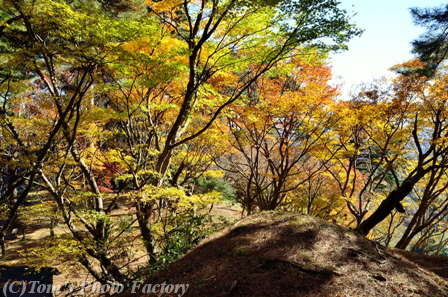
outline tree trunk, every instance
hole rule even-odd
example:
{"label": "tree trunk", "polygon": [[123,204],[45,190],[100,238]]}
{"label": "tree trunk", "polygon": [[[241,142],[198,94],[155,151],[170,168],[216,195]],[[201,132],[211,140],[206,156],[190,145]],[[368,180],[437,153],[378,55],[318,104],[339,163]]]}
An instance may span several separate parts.
{"label": "tree trunk", "polygon": [[366,236],[373,228],[384,220],[387,216],[391,214],[394,209],[399,206],[401,201],[411,192],[414,186],[423,175],[425,174],[421,173],[409,179],[406,179],[398,189],[392,191],[372,215],[360,224],[355,230],[362,235]]}
{"label": "tree trunk", "polygon": [[26,239],[26,227],[24,224],[22,227],[22,237],[21,241],[25,241]]}
{"label": "tree trunk", "polygon": [[426,208],[424,208],[420,207],[411,220],[408,225],[407,228],[401,238],[395,246],[395,248],[403,249],[403,250],[407,248],[413,238],[416,234],[416,233],[412,231],[415,231],[419,226],[416,227],[417,223],[417,219],[426,211]]}
{"label": "tree trunk", "polygon": [[50,221],[50,237],[52,237],[52,239],[55,235],[54,227],[55,225],[55,217],[53,216],[51,216]]}
{"label": "tree trunk", "polygon": [[137,218],[140,229],[141,234],[147,254],[149,257],[149,263],[155,263],[156,261],[155,257],[153,232],[151,228],[151,221],[152,205],[145,203],[139,203],[137,212]]}
{"label": "tree trunk", "polygon": [[6,255],[6,248],[4,238],[1,233],[0,235],[0,242],[1,254],[1,258],[4,259]]}

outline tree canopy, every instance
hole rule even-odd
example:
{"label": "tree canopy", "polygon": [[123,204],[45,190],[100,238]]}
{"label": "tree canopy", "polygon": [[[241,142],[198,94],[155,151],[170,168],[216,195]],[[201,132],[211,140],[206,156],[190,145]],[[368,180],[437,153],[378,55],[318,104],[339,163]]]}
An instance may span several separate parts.
{"label": "tree canopy", "polygon": [[[162,1],[2,0],[0,4],[0,176],[0,211],[5,222],[0,230],[2,257],[8,253],[4,238],[16,227],[42,220],[50,230],[48,240],[31,252],[37,263],[59,263],[54,255],[69,255],[98,282],[129,285],[143,273],[135,262],[144,257],[145,273],[151,274],[184,254],[203,237],[208,214],[215,203],[228,199],[242,207],[242,215],[279,209],[306,213],[350,227],[362,234],[399,248],[424,249],[438,253],[446,252],[444,233],[448,228],[445,217],[448,213],[446,175],[448,165],[447,76],[440,64],[446,58],[446,9],[412,9],[416,22],[430,30],[413,44],[419,58],[394,67],[402,74],[390,80],[378,80],[362,87],[350,97],[341,100],[338,87],[331,84],[331,69],[328,65],[328,52],[347,50],[347,41],[362,34],[336,0],[263,1],[213,0],[194,1],[166,0]],[[432,74],[412,71],[408,69],[430,69]]]}

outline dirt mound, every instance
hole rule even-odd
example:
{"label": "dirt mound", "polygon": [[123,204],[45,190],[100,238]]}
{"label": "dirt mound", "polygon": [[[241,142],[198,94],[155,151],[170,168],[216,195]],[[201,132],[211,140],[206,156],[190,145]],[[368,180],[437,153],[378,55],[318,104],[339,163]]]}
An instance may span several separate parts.
{"label": "dirt mound", "polygon": [[294,213],[271,213],[251,216],[241,221],[229,230],[223,231],[206,240],[183,258],[173,263],[154,277],[145,282],[150,284],[162,283],[190,285],[184,296],[340,296],[448,296],[448,283],[438,276],[423,269],[396,253],[367,240],[347,229],[315,218]]}

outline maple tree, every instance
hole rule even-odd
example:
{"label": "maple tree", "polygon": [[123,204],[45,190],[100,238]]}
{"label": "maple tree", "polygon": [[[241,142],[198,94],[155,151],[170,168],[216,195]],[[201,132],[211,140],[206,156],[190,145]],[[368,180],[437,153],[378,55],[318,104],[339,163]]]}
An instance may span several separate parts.
{"label": "maple tree", "polygon": [[[236,186],[241,194],[241,201],[247,213],[251,214],[254,204],[261,210],[273,210],[283,203],[289,192],[293,191],[315,175],[331,157],[322,149],[320,141],[324,139],[326,133],[330,130],[337,120],[333,115],[331,109],[336,91],[327,84],[330,77],[329,69],[312,52],[288,61],[288,65],[280,64],[279,67],[286,68],[286,73],[282,73],[279,68],[274,77],[268,77],[258,80],[245,98],[227,114],[227,118],[229,129],[232,136],[230,142],[235,152],[230,152],[226,159],[231,165],[226,169],[235,181]],[[307,165],[313,162],[320,165],[314,166],[313,170],[306,176],[301,173]]]}
{"label": "maple tree", "polygon": [[[136,31],[145,31],[146,24],[112,17],[98,6],[79,1],[68,3],[61,1],[34,2],[30,1],[1,1],[1,16],[4,21],[1,32],[4,71],[1,80],[2,107],[1,114],[3,142],[2,149],[6,157],[2,159],[8,169],[6,188],[2,196],[11,206],[8,210],[8,220],[1,230],[0,237],[2,241],[20,206],[27,197],[33,187],[40,187],[48,191],[57,204],[63,219],[81,252],[76,255],[84,266],[100,281],[107,282],[111,278],[122,283],[124,277],[109,255],[108,243],[110,226],[102,194],[93,172],[80,152],[81,147],[77,141],[79,124],[84,112],[92,101],[96,75],[111,55],[116,55],[121,49],[119,44],[133,39]],[[90,214],[93,218],[89,220],[88,214],[76,209],[70,189],[71,183],[65,182],[76,173],[84,183],[77,189],[85,192],[90,202]],[[90,258],[97,260],[103,269],[103,275],[94,271]]]}
{"label": "maple tree", "polygon": [[[331,160],[325,166],[326,172],[335,180],[341,195],[346,201],[347,207],[350,213],[354,218],[356,227],[362,222],[371,208],[371,203],[379,200],[392,188],[397,177],[393,169],[399,168],[404,165],[407,142],[405,125],[407,120],[407,103],[394,100],[390,86],[383,87],[385,81],[381,80],[371,85],[362,87],[350,101],[339,103],[338,112],[341,119],[334,128],[334,132],[337,136],[332,137],[332,141],[326,143],[327,151],[337,151]],[[400,205],[397,207],[402,211]]]}
{"label": "maple tree", "polygon": [[[201,1],[194,3],[179,1],[149,3],[151,11],[159,18],[160,22],[175,32],[177,38],[184,42],[185,48],[189,50],[187,81],[180,108],[167,136],[156,166],[156,171],[163,176],[167,169],[174,149],[200,135],[212,125],[222,110],[242,96],[255,81],[279,61],[290,55],[297,47],[313,45],[323,49],[339,49],[344,47],[344,42],[360,32],[352,26],[334,1],[320,1],[276,2],[276,6],[261,2],[244,4],[237,1],[224,2],[212,1]],[[189,119],[197,104],[203,100],[201,89],[207,86],[212,87],[208,92],[214,89],[219,100],[214,100],[215,108],[203,111],[203,117],[207,119],[203,126],[184,138],[179,140],[189,123]],[[327,45],[320,41],[324,37],[332,39],[335,43]],[[286,25],[281,19],[291,19]]]}
{"label": "maple tree", "polygon": [[[441,66],[445,58],[445,39],[422,39],[414,44],[421,58],[394,67],[400,75],[392,80],[381,79],[363,87],[346,100],[337,100],[338,89],[330,85],[331,74],[326,58],[328,51],[344,49],[346,41],[362,32],[351,24],[346,11],[340,9],[337,2],[320,0],[274,1],[184,1],[176,0],[154,1],[125,0],[121,1],[24,1],[4,0],[0,2],[0,126],[0,213],[7,223],[0,228],[2,256],[6,254],[5,236],[13,227],[30,225],[43,218],[51,236],[25,256],[34,265],[61,264],[55,255],[70,255],[99,282],[129,284],[137,277],[141,267],[132,263],[142,257],[148,260],[145,265],[150,274],[184,254],[203,237],[205,220],[214,203],[225,197],[241,204],[244,214],[277,209],[298,211],[352,227],[360,233],[397,248],[439,253],[445,252],[448,208],[446,177],[448,163],[447,128],[448,76]],[[443,28],[444,21],[436,21],[443,10],[413,10],[424,26]],[[63,223],[64,235],[54,226]],[[431,68],[431,74],[415,70]]]}
{"label": "maple tree", "polygon": [[[223,195],[234,196],[247,215],[259,210],[285,209],[303,212],[353,227],[360,233],[400,248],[443,251],[447,240],[444,235],[448,210],[446,195],[447,144],[447,77],[441,64],[445,58],[444,38],[436,45],[432,39],[415,43],[416,51],[426,49],[421,58],[394,67],[400,75],[391,81],[381,80],[360,89],[348,100],[336,100],[338,88],[330,86],[331,72],[326,63],[326,53],[344,48],[347,41],[360,33],[336,1],[311,0],[283,1],[177,1],[33,1],[2,0],[0,4],[0,46],[2,67],[0,71],[0,116],[1,214],[8,219],[0,231],[0,246],[5,257],[5,235],[15,225],[33,223],[35,218],[46,215],[52,239],[47,248],[36,248],[30,255],[49,262],[55,254],[70,253],[99,282],[128,284],[135,276],[129,266],[142,248],[153,272],[183,254],[200,239],[206,213]],[[438,26],[433,24],[441,11],[413,11],[423,25]],[[68,232],[64,236],[54,230],[56,222],[62,222]],[[409,69],[424,69],[429,65],[432,70],[430,78]],[[124,214],[114,215],[114,209],[125,203]]]}
{"label": "maple tree", "polygon": [[446,194],[447,184],[444,179],[446,175],[446,168],[440,168],[429,173],[422,181],[425,182],[424,186],[417,184],[413,192],[417,198],[417,204],[410,220],[407,225],[405,230],[396,244],[395,247],[402,249],[406,249],[413,239],[419,234],[423,233],[423,231],[437,227],[438,224],[442,223],[448,212],[448,201],[445,197]]}
{"label": "maple tree", "polygon": [[322,168],[316,172],[316,166],[321,167],[319,163],[309,166],[305,166],[301,174],[304,174],[303,180],[304,182],[292,192],[286,200],[284,208],[288,210],[295,211],[314,216],[330,221],[337,222],[341,224],[349,225],[351,224],[345,222],[346,215],[346,202],[337,190],[337,184],[331,176]]}
{"label": "maple tree", "polygon": [[[142,63],[131,73],[127,72],[128,81],[113,79],[127,103],[131,102],[136,107],[126,109],[133,117],[146,109],[146,114],[137,119],[146,127],[145,137],[140,137],[141,132],[127,131],[128,146],[151,153],[143,153],[148,157],[139,157],[147,173],[140,176],[143,180],[139,182],[136,174],[132,172],[134,188],[139,189],[145,186],[162,187],[176,179],[187,168],[184,162],[177,163],[184,147],[214,127],[216,121],[229,106],[246,95],[252,85],[277,63],[298,53],[307,47],[322,50],[335,50],[344,48],[347,40],[361,32],[351,25],[344,11],[339,9],[335,1],[313,1],[240,2],[236,1],[147,1],[149,16],[158,21],[162,32],[143,43],[135,43],[135,49],[139,49],[139,54],[146,55],[148,64]],[[152,222],[154,208],[162,205],[153,200],[139,200],[136,204],[139,227],[149,255],[154,253]],[[147,140],[143,146],[132,144],[134,137]],[[158,74],[156,66],[163,62],[165,67],[153,80],[146,79]],[[130,121],[129,116],[126,127],[138,127]],[[174,58],[166,63],[168,57]],[[151,39],[158,35],[160,39]],[[325,37],[329,43],[323,43]]]}
{"label": "maple tree", "polygon": [[[37,192],[44,191],[49,194],[45,200],[46,210],[62,221],[69,232],[66,237],[53,234],[59,244],[40,251],[42,258],[49,259],[52,253],[70,251],[97,281],[104,283],[129,283],[133,275],[124,270],[133,252],[123,242],[137,242],[131,231],[136,222],[149,261],[155,267],[165,260],[178,256],[197,239],[188,235],[185,242],[178,242],[180,234],[189,234],[201,217],[197,211],[215,201],[221,195],[211,189],[195,187],[201,178],[220,175],[213,162],[227,151],[218,141],[230,137],[222,120],[232,113],[241,113],[249,125],[270,126],[267,144],[271,147],[264,151],[270,182],[264,186],[272,193],[257,201],[262,209],[273,209],[283,203],[286,192],[291,192],[304,182],[300,172],[306,162],[317,164],[316,173],[330,156],[319,143],[334,123],[331,111],[335,90],[328,86],[329,72],[319,57],[327,51],[344,49],[346,41],[362,32],[351,24],[346,12],[340,9],[336,1],[311,0],[291,1],[88,1],[28,1],[2,0],[0,4],[0,45],[2,69],[0,73],[0,92],[2,203],[8,219],[0,231],[0,242],[5,253],[4,238],[17,216],[33,209],[23,208],[23,202]],[[123,194],[128,198],[129,212],[118,218],[111,215]],[[249,113],[254,110],[260,111],[260,119],[253,121]],[[264,102],[255,103],[257,88]],[[275,158],[269,157],[269,149],[278,152]],[[304,105],[309,106],[302,112],[295,111]],[[267,90],[258,85],[266,83]]]}
{"label": "maple tree", "polygon": [[[412,141],[407,145],[412,145],[413,149],[413,153],[408,154],[408,160],[414,161],[406,167],[400,167],[400,172],[393,168],[395,179],[395,189],[391,192],[386,197],[372,214],[357,227],[358,231],[363,234],[368,234],[370,230],[386,218],[413,189],[416,184],[426,176],[431,173],[447,166],[446,159],[447,148],[444,141],[447,127],[445,124],[446,108],[446,100],[442,90],[438,87],[441,85],[437,83],[433,85],[424,77],[414,75],[399,77],[396,83],[395,101],[408,102],[412,106],[412,110],[407,127],[410,131],[408,135]],[[412,61],[402,66],[406,67],[419,62]]]}

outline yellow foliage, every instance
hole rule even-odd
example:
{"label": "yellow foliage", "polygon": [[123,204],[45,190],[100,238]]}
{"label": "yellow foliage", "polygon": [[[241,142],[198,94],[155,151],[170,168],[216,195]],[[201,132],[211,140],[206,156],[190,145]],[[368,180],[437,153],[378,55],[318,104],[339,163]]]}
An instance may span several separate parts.
{"label": "yellow foliage", "polygon": [[225,173],[223,170],[206,170],[203,175],[204,177],[208,177],[214,179],[218,179],[223,177]]}

